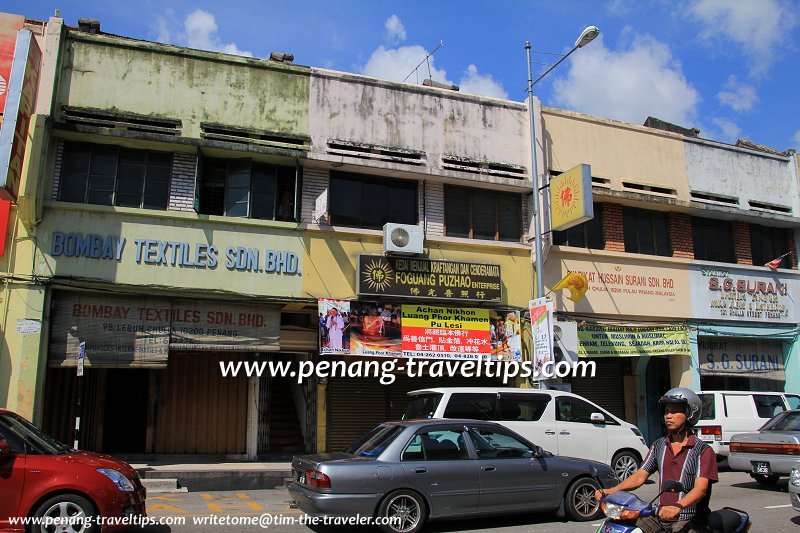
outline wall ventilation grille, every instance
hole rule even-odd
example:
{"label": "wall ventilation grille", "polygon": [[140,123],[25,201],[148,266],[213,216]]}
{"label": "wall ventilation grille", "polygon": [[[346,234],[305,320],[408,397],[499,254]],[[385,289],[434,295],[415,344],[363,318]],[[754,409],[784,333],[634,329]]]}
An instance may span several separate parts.
{"label": "wall ventilation grille", "polygon": [[523,166],[490,161],[473,159],[454,155],[442,155],[442,167],[446,169],[484,175],[491,175],[514,179],[523,180],[528,179],[526,168]]}
{"label": "wall ventilation grille", "polygon": [[306,136],[296,135],[279,132],[253,130],[212,123],[201,123],[201,136],[206,139],[239,144],[255,145],[304,150],[310,150],[310,139]]}
{"label": "wall ventilation grille", "polygon": [[695,191],[691,191],[691,196],[692,200],[703,202],[710,202],[736,206],[738,205],[738,199],[733,197],[724,196],[716,194],[707,193]]}
{"label": "wall ventilation grille", "polygon": [[422,166],[426,164],[425,152],[401,148],[367,144],[341,140],[333,139],[328,141],[327,148],[327,153],[332,154],[360,158]]}
{"label": "wall ventilation grille", "polygon": [[642,192],[658,194],[660,195],[677,196],[677,191],[669,188],[651,185],[623,181],[622,184],[625,189]]}
{"label": "wall ventilation grille", "polygon": [[181,120],[124,113],[112,113],[100,110],[63,106],[64,120],[67,124],[121,130],[176,136],[181,134]]}
{"label": "wall ventilation grille", "polygon": [[790,207],[754,201],[748,201],[750,207],[753,209],[783,214],[791,214],[792,210]]}

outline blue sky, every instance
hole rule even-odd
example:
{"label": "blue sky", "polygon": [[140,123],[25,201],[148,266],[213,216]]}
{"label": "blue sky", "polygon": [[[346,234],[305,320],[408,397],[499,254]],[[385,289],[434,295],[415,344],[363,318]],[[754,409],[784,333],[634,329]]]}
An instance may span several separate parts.
{"label": "blue sky", "polygon": [[[590,24],[600,27],[601,37],[573,54],[533,89],[546,105],[642,124],[648,115],[701,130],[701,137],[732,143],[742,137],[777,149],[800,148],[800,71],[797,60],[800,41],[800,0],[534,0],[450,1],[318,0],[261,1],[149,0],[130,1],[60,0],[0,1],[0,10],[46,20],[58,7],[66,23],[75,26],[79,17],[98,18],[104,32],[180,45],[264,57],[274,50],[294,53],[295,63],[398,80],[419,83],[426,77],[459,85],[462,91],[523,101],[527,82],[524,41],[531,40],[535,72],[542,72],[570,48],[581,31]],[[444,44],[415,74],[411,72],[442,40]]]}

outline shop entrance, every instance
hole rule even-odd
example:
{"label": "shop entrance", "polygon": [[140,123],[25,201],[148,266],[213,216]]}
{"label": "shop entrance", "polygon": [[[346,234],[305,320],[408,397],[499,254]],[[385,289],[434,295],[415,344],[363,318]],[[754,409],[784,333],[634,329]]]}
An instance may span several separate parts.
{"label": "shop entrance", "polygon": [[663,416],[663,412],[659,402],[660,398],[671,388],[670,373],[670,367],[668,359],[664,357],[650,356],[645,372],[645,381],[646,385],[645,398],[645,403],[647,411],[647,427],[643,428],[645,431],[646,442],[650,443],[656,439],[664,435],[664,428],[662,420]]}
{"label": "shop entrance", "polygon": [[144,453],[146,449],[146,436],[149,381],[149,370],[135,369],[112,369],[107,370],[105,393],[105,406],[103,420],[102,447],[103,451],[111,453]]}

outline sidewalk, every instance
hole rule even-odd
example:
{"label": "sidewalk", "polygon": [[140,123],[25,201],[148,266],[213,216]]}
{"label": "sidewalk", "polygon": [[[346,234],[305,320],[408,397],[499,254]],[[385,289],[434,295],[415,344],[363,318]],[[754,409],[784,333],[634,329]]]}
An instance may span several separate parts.
{"label": "sidewalk", "polygon": [[291,462],[214,462],[182,463],[163,461],[153,461],[151,462],[130,462],[131,466],[145,479],[176,479],[179,487],[186,487],[190,492],[205,491],[253,490],[281,488],[285,486],[286,480],[291,478]]}

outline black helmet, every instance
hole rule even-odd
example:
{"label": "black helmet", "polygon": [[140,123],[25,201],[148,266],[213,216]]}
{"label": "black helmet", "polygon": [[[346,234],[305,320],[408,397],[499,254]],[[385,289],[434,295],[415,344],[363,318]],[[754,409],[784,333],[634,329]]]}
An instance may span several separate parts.
{"label": "black helmet", "polygon": [[659,404],[664,405],[669,403],[678,404],[682,404],[687,406],[686,413],[687,418],[686,425],[690,427],[695,425],[699,420],[702,408],[702,402],[697,394],[693,391],[685,387],[677,387],[669,390],[659,399]]}

